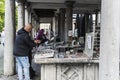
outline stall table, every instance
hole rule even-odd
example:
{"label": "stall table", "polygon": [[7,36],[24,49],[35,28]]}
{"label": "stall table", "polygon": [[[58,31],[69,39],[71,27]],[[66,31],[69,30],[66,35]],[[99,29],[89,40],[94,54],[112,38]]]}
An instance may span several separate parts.
{"label": "stall table", "polygon": [[92,60],[87,58],[45,58],[41,59],[36,57],[34,60],[34,62],[41,65],[40,70],[41,68],[41,74],[40,72],[41,78],[41,80],[98,80],[99,70],[99,60],[97,59]]}

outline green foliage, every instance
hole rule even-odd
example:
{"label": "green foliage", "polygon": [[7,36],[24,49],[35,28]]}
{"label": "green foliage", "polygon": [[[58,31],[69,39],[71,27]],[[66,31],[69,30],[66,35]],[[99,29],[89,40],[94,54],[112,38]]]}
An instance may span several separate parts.
{"label": "green foliage", "polygon": [[[1,32],[4,26],[5,13],[5,0],[0,0],[0,32]],[[17,5],[16,7],[16,12],[15,16],[16,14],[15,19],[15,24],[17,25],[18,14],[17,9]]]}
{"label": "green foliage", "polygon": [[16,4],[15,8],[16,12],[15,10],[15,22],[16,28],[17,30],[18,24],[18,6]]}
{"label": "green foliage", "polygon": [[4,28],[4,20],[5,8],[5,1],[4,0],[0,0],[0,31],[1,33],[3,26]]}

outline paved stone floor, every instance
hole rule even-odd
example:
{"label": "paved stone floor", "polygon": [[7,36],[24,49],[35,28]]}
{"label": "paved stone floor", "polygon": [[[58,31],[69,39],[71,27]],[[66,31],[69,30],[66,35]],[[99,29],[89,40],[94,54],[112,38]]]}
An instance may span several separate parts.
{"label": "paved stone floor", "polygon": [[4,54],[3,50],[3,47],[0,43],[0,76],[3,72],[3,52]]}
{"label": "paved stone floor", "polygon": [[[0,43],[0,80],[18,80],[16,75],[10,76],[4,76],[3,73],[3,61],[4,63],[3,59],[4,57],[3,53],[4,55],[3,47]],[[40,80],[40,77],[36,75],[33,80]],[[37,69],[36,67],[35,69]]]}

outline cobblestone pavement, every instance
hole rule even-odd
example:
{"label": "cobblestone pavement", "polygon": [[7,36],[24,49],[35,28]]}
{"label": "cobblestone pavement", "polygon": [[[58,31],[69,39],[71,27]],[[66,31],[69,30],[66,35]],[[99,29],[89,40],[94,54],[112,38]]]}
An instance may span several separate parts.
{"label": "cobblestone pavement", "polygon": [[8,76],[0,75],[0,80],[18,80],[16,75],[12,76]]}
{"label": "cobblestone pavement", "polygon": [[[12,76],[8,76],[0,75],[0,80],[18,80],[17,75]],[[39,77],[40,76],[37,76],[33,79],[31,80],[40,80]]]}
{"label": "cobblestone pavement", "polygon": [[3,74],[3,47],[0,43],[0,75]]}
{"label": "cobblestone pavement", "polygon": [[4,65],[3,64],[4,60],[3,62],[4,56],[4,49],[3,51],[4,47],[0,44],[0,80],[18,80],[16,75],[12,76],[4,76],[3,73],[3,67]]}
{"label": "cobblestone pavement", "polygon": [[[4,60],[3,62],[4,56],[4,51],[2,50],[4,50],[2,45],[0,43],[0,80],[18,80],[18,79],[16,75],[10,76],[4,76],[3,73],[3,67],[4,65],[3,64]],[[35,76],[35,78],[31,80],[40,80],[39,77],[40,76]]]}

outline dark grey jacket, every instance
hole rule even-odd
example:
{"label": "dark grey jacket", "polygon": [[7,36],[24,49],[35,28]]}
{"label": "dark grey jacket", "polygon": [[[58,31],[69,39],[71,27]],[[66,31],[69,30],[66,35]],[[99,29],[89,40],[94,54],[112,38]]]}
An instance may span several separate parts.
{"label": "dark grey jacket", "polygon": [[20,57],[21,55],[21,57],[25,56],[29,56],[29,53],[31,49],[35,46],[36,46],[36,45],[32,39],[31,41],[31,39],[28,32],[25,31],[23,27],[22,29],[19,30],[16,37],[15,41],[14,50],[14,54],[13,52],[14,56],[16,56]]}

